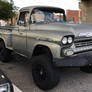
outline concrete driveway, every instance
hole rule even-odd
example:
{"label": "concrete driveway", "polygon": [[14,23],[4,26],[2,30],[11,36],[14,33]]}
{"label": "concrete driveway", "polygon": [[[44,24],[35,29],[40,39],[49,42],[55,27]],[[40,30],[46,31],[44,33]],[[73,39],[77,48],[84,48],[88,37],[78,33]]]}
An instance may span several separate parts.
{"label": "concrete driveway", "polygon": [[[16,54],[14,56],[14,60],[13,58],[12,62],[8,63],[2,63],[0,60],[0,67],[7,75],[12,81],[14,84],[15,85],[21,90],[23,91],[21,92],[45,92],[36,87],[32,79],[31,70],[31,62],[26,59],[23,57]],[[83,72],[81,72],[79,68],[67,68],[62,70],[61,68],[61,79],[58,85],[58,86],[53,89],[47,92],[92,92],[92,74],[88,74]],[[91,53],[89,58],[89,54],[87,57],[89,61],[90,60],[92,59],[91,56],[92,53]]]}

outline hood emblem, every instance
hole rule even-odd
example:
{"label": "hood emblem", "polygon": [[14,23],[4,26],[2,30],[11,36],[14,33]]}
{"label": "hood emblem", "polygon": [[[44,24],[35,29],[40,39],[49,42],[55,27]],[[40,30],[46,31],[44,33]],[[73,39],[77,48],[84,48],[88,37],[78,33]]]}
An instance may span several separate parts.
{"label": "hood emblem", "polygon": [[86,32],[84,33],[79,33],[79,35],[77,36],[82,37],[92,37],[92,32]]}

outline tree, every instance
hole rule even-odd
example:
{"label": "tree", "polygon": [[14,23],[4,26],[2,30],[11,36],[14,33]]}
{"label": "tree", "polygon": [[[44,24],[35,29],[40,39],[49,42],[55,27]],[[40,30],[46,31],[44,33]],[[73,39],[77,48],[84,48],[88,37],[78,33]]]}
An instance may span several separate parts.
{"label": "tree", "polygon": [[8,3],[9,2],[0,1],[0,19],[5,20],[11,19],[12,18],[16,15],[14,10],[12,4]]}

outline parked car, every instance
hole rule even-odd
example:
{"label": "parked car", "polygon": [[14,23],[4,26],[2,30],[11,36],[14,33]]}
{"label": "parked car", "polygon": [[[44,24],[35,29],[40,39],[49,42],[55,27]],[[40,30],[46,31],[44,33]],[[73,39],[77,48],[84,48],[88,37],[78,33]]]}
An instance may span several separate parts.
{"label": "parked car", "polygon": [[11,57],[11,51],[9,50],[12,50],[30,59],[32,63],[32,73],[33,79],[36,85],[40,88],[44,90],[48,90],[53,88],[58,84],[60,77],[59,67],[80,67],[81,70],[87,72],[92,72],[92,61],[88,61],[85,57],[92,49],[92,25],[82,24],[70,24],[66,22],[66,17],[64,9],[59,8],[55,7],[41,6],[32,6],[30,7],[25,7],[21,9],[20,9],[18,21],[16,26],[4,27],[0,27],[0,58],[3,62],[7,62],[10,61]]}
{"label": "parked car", "polygon": [[14,92],[12,83],[11,82],[4,73],[0,70],[0,92]]}

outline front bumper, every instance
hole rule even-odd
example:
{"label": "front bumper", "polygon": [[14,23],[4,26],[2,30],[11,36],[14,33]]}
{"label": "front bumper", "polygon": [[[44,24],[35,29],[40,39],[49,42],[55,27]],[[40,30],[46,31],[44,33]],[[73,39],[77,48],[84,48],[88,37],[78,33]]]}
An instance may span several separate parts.
{"label": "front bumper", "polygon": [[80,67],[88,65],[91,65],[92,63],[92,57],[91,59],[92,55],[92,51],[88,51],[90,52],[85,52],[81,54],[76,54],[72,56],[66,57],[65,57],[61,59],[54,58],[53,61],[55,65],[55,66],[60,67]]}
{"label": "front bumper", "polygon": [[76,53],[80,53],[84,52],[82,53],[89,51],[91,51],[92,50],[92,46],[83,46],[85,47],[80,47],[76,48],[76,47],[65,49],[62,50],[62,55],[66,56],[70,56]]}

